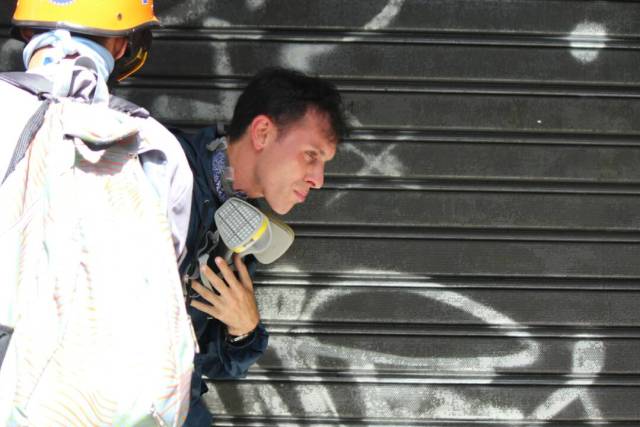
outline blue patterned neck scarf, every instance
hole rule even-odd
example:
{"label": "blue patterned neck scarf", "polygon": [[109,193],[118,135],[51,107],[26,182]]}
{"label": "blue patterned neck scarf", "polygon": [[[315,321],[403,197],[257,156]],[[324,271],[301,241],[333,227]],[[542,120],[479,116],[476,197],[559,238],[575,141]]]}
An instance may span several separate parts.
{"label": "blue patterned neck scarf", "polygon": [[229,166],[228,159],[226,138],[222,137],[211,142],[208,147],[213,153],[211,160],[212,172],[216,195],[222,203],[231,197],[237,197],[246,200],[247,196],[243,191],[237,191],[233,189],[233,169]]}
{"label": "blue patterned neck scarf", "polygon": [[[34,36],[23,50],[23,60],[25,67],[29,70],[29,64],[34,53],[40,48],[47,47],[42,66],[34,66],[32,71],[38,71],[53,82],[52,94],[57,96],[66,97],[81,98],[90,103],[106,103],[110,100],[107,82],[115,64],[114,59],[110,52],[99,44],[86,38],[73,36],[68,30],[57,29]],[[64,59],[76,54],[80,56],[72,61]]]}

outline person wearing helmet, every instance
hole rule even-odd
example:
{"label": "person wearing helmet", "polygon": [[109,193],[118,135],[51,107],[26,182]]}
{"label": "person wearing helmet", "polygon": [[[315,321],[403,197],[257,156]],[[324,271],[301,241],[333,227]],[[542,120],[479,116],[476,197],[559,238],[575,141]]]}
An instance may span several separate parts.
{"label": "person wearing helmet", "polygon": [[[12,20],[13,26],[12,35],[19,39],[28,39],[34,30],[44,30],[61,29],[99,39],[116,59],[115,78],[120,82],[140,69],[147,58],[151,42],[151,28],[159,26],[159,22],[154,13],[152,0],[114,0],[97,2],[85,0],[20,0],[17,4]],[[121,49],[123,45],[127,45],[126,53]]]}
{"label": "person wearing helmet", "polygon": [[[42,75],[53,82],[53,96],[85,97],[87,102],[108,103],[111,98],[106,82],[124,80],[140,69],[147,58],[151,42],[151,29],[160,25],[154,13],[152,0],[113,0],[96,2],[91,0],[18,0],[13,17],[12,36],[27,43],[22,54],[27,73]],[[173,135],[154,119],[149,117],[139,120],[141,131],[153,145],[138,153],[146,175],[166,206],[176,252],[179,256],[184,248],[189,219],[193,179],[184,155]],[[39,104],[39,99],[0,81],[0,100],[12,100],[0,103],[4,144],[0,144],[0,180],[4,181],[11,168],[10,163],[15,146],[6,142],[17,141],[24,126]],[[93,63],[95,80],[91,81],[78,77],[78,70],[70,71],[72,60],[80,56],[90,58]]]}
{"label": "person wearing helmet", "polygon": [[[12,35],[26,43],[22,57],[27,73],[16,73],[17,79],[0,72],[0,191],[3,214],[14,210],[24,212],[19,222],[9,223],[2,214],[0,274],[4,281],[0,290],[0,425],[182,425],[186,416],[195,345],[182,295],[176,261],[185,248],[194,178],[177,139],[143,109],[109,94],[108,82],[127,78],[143,66],[151,43],[150,29],[158,25],[151,0],[18,0],[13,17]],[[13,209],[8,194],[16,188],[26,194],[34,188],[40,200],[36,210],[15,197],[17,209]],[[26,180],[34,157],[59,173]],[[62,167],[45,155],[34,153],[37,147],[53,148],[48,153],[71,153]],[[91,147],[94,127],[99,135],[115,135],[110,146],[96,149]],[[67,182],[87,193],[65,195]],[[22,227],[20,239],[5,237],[13,228]],[[68,125],[84,131],[83,137],[66,133]],[[43,233],[29,233],[33,222]],[[48,124],[62,124],[50,134]],[[123,184],[109,189],[99,184]],[[106,167],[93,173],[95,164]]]}

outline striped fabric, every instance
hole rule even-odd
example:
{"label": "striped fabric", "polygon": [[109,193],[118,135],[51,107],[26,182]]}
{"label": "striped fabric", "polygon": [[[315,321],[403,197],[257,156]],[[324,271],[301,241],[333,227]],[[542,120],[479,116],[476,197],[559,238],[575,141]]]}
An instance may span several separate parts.
{"label": "striped fabric", "polygon": [[[0,375],[0,425],[17,426],[177,426],[183,423],[187,410],[194,349],[194,338],[184,304],[169,227],[164,212],[153,189],[147,181],[137,160],[138,144],[145,144],[135,135],[103,151],[92,151],[78,138],[63,137],[77,113],[77,106],[66,100],[51,107],[25,158],[0,189],[0,324],[16,326]],[[122,115],[119,129],[126,135],[126,116]]]}

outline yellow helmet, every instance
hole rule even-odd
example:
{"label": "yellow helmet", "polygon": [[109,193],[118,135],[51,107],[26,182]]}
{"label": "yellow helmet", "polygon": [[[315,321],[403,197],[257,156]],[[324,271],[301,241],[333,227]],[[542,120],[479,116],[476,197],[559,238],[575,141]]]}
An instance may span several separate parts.
{"label": "yellow helmet", "polygon": [[159,25],[159,20],[154,16],[153,0],[18,0],[12,21],[14,28],[13,35],[20,39],[18,28],[51,29],[58,28],[65,29],[76,33],[107,37],[129,36],[129,47],[125,56],[116,63],[116,79],[122,80],[137,71],[145,62],[151,42],[150,28]]}

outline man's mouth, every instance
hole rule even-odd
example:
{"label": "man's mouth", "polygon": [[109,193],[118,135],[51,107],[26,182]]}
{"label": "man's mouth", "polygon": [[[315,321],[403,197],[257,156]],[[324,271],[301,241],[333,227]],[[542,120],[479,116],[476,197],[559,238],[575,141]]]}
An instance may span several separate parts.
{"label": "man's mouth", "polygon": [[308,193],[303,193],[296,190],[294,190],[296,197],[300,203],[304,202],[306,198]]}

